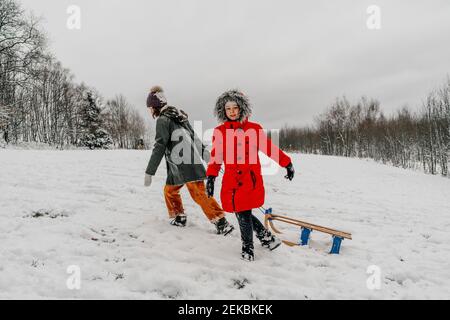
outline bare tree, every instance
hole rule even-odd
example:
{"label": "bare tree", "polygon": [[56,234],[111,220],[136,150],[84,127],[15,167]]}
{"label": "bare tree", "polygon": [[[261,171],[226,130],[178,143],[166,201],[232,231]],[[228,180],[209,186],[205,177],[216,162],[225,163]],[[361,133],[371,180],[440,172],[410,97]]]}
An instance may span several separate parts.
{"label": "bare tree", "polygon": [[147,128],[143,119],[136,109],[135,109],[129,104],[124,96],[118,95],[113,99],[109,100],[106,105],[107,107],[107,123],[108,129],[112,136],[114,142],[118,148],[126,148],[124,149],[136,148],[138,143],[145,143],[145,137]]}
{"label": "bare tree", "polygon": [[415,168],[420,164],[424,171],[433,174],[439,173],[444,176],[449,176],[448,166],[450,151],[450,78],[441,88],[430,93],[420,112],[414,113],[406,106],[402,108],[394,115],[389,118],[385,117],[377,100],[362,97],[356,104],[351,104],[345,97],[339,98],[323,113],[315,119],[315,126],[303,128],[289,127],[285,126],[280,132],[281,146],[287,150],[351,157],[368,157],[386,163],[405,168]]}

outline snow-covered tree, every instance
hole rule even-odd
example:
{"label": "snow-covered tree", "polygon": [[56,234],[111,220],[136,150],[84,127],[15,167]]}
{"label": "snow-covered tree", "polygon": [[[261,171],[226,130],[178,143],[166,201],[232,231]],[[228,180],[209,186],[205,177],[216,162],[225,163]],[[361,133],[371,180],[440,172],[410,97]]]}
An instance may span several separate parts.
{"label": "snow-covered tree", "polygon": [[145,121],[139,113],[126,99],[123,95],[118,95],[106,103],[105,114],[106,122],[108,131],[111,135],[116,147],[128,149],[131,148],[142,148],[140,140],[144,139],[147,130]]}
{"label": "snow-covered tree", "polygon": [[91,149],[108,149],[112,143],[112,140],[110,135],[105,128],[105,124],[101,114],[102,110],[99,100],[92,91],[86,91],[85,97],[83,105],[81,109],[81,117],[82,121],[81,128],[81,137],[80,141],[82,145],[90,148]]}
{"label": "snow-covered tree", "polygon": [[[5,107],[4,107],[0,105],[0,134],[1,134],[4,141],[8,144],[9,142],[9,137],[8,125],[9,115]],[[1,138],[0,141],[2,140]]]}

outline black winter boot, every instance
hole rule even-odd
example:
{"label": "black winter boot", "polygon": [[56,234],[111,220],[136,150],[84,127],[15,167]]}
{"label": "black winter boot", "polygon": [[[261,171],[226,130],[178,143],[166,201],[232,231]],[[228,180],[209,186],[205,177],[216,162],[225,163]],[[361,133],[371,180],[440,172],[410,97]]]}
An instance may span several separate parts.
{"label": "black winter boot", "polygon": [[217,234],[221,234],[225,236],[226,236],[232,232],[234,230],[234,226],[232,225],[223,217],[224,218],[219,219],[215,224],[216,226]]}
{"label": "black winter boot", "polygon": [[246,261],[254,261],[254,250],[253,245],[243,245],[242,248],[241,258]]}
{"label": "black winter boot", "polygon": [[181,215],[175,216],[177,217],[170,222],[171,224],[172,225],[180,227],[185,227],[186,225],[187,220],[187,216],[183,214],[179,214]]}
{"label": "black winter boot", "polygon": [[279,247],[282,243],[282,241],[271,233],[271,232],[267,230],[264,230],[258,234],[257,233],[257,237],[260,241],[262,246],[272,251]]}

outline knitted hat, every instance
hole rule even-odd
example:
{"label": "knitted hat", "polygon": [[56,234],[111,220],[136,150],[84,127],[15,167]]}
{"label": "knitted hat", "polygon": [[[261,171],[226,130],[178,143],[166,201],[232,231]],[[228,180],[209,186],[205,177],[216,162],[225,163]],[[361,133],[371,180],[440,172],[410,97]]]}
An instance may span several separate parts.
{"label": "knitted hat", "polygon": [[166,105],[167,105],[167,101],[163,90],[160,86],[155,86],[151,88],[151,89],[147,99],[147,107],[149,108],[160,109]]}

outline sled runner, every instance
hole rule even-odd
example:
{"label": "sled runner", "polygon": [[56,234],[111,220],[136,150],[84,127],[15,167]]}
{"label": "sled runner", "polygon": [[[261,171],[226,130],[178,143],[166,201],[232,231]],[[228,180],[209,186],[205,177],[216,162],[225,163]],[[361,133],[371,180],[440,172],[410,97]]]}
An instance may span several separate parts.
{"label": "sled runner", "polygon": [[310,237],[310,235],[313,230],[332,235],[333,242],[330,254],[339,254],[342,240],[347,239],[352,240],[352,234],[345,232],[336,230],[302,221],[284,216],[278,215],[272,213],[272,208],[268,209],[261,210],[265,215],[265,226],[267,229],[271,229],[278,234],[283,234],[274,226],[273,221],[279,221],[301,227],[301,230],[299,243],[295,243],[290,241],[284,240],[283,241],[286,245],[293,246],[299,245],[304,246],[308,244]]}

